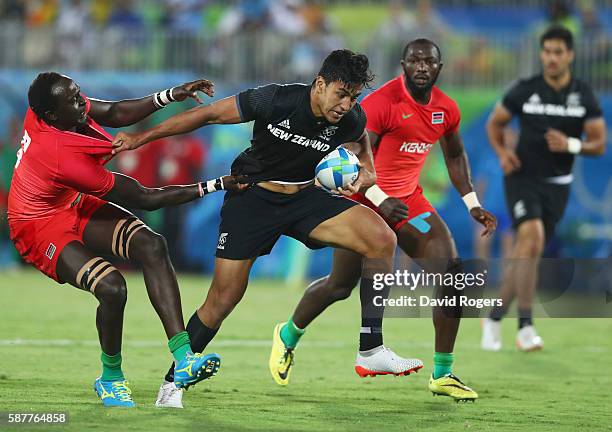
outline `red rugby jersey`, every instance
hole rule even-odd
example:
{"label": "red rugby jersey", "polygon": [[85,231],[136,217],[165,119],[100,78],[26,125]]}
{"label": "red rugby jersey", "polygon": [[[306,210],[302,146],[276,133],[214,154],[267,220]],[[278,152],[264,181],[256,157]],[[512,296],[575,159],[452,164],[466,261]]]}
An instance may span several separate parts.
{"label": "red rugby jersey", "polygon": [[[70,207],[80,192],[100,197],[109,192],[114,184],[114,176],[102,166],[110,159],[112,137],[89,116],[87,120],[88,135],[56,129],[37,117],[32,110],[28,109],[24,122],[23,135],[12,179],[8,201],[8,216],[11,221],[22,220],[30,220],[50,216]],[[90,101],[86,99],[88,113],[90,108]]]}
{"label": "red rugby jersey", "polygon": [[412,98],[405,86],[405,78],[403,74],[386,83],[363,99],[361,105],[367,114],[367,123],[366,128],[380,136],[379,146],[374,149],[374,161],[377,177],[377,185],[391,197],[405,197],[413,193],[417,186],[421,169],[430,150],[441,137],[458,130],[460,122],[460,112],[456,103],[438,88],[433,86],[430,101],[427,105],[421,105]]}

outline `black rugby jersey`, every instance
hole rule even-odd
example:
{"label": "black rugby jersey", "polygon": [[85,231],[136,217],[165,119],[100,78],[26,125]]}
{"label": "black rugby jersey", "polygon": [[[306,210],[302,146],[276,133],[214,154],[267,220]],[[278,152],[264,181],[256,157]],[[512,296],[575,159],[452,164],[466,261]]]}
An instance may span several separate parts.
{"label": "black rugby jersey", "polygon": [[241,153],[232,164],[232,174],[248,174],[253,181],[274,181],[290,183],[303,183],[313,179],[316,165],[325,156],[341,144],[359,139],[363,133],[366,123],[366,115],[358,103],[335,125],[314,116],[310,103],[311,84],[269,85],[243,91],[236,96],[242,122],[254,121],[253,133],[250,147]]}
{"label": "black rugby jersey", "polygon": [[548,128],[558,129],[569,137],[581,138],[586,120],[602,116],[602,111],[598,101],[589,85],[573,77],[569,85],[559,91],[554,90],[545,81],[541,74],[528,79],[520,80],[509,90],[503,98],[502,103],[511,113],[519,118],[520,124],[520,134],[516,153],[521,162],[521,169],[517,172],[538,177],[551,177],[564,176],[571,173],[574,155],[569,153],[556,153],[549,150],[544,136]]}

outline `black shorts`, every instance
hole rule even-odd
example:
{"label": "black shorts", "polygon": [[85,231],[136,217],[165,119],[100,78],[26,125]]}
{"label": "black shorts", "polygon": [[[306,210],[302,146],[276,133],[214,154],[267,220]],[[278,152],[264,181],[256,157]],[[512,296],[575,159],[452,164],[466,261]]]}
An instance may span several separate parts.
{"label": "black shorts", "polygon": [[310,232],[322,222],[331,218],[358,204],[352,200],[332,194],[319,187],[312,185],[294,194],[286,194],[271,192],[256,185],[243,192],[227,192],[221,210],[221,219],[216,257],[236,260],[249,259],[268,254],[282,234],[295,238],[311,249],[318,249],[326,246],[309,239]]}
{"label": "black shorts", "polygon": [[517,175],[512,175],[504,178],[505,193],[507,206],[515,229],[523,222],[530,219],[542,219],[545,228],[546,240],[549,240],[554,233],[555,227],[563,216],[569,197],[570,185],[547,183],[546,179]]}

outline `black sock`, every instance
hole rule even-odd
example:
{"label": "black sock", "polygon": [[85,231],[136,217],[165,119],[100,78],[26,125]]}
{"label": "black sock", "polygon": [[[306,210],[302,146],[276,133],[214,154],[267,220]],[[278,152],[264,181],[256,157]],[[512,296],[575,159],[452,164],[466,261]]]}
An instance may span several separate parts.
{"label": "black sock", "polygon": [[[211,329],[202,323],[196,311],[189,320],[186,329],[189,335],[191,348],[192,352],[197,353],[202,352],[214,337],[218,331],[218,329]],[[174,382],[174,364],[173,362],[165,377],[165,381]]]}
{"label": "black sock", "polygon": [[519,307],[518,314],[518,324],[519,330],[526,326],[528,326],[532,325],[532,312],[531,308],[527,309],[520,309]]}
{"label": "black sock", "polygon": [[388,297],[390,289],[387,287],[381,290],[374,290],[372,279],[362,278],[360,284],[361,318],[361,327],[359,343],[359,351],[365,351],[370,350],[383,344],[382,326],[384,311],[384,306],[374,306],[374,297],[381,296],[384,300]]}
{"label": "black sock", "polygon": [[501,321],[502,319],[505,315],[507,311],[507,307],[502,305],[503,306],[495,306],[491,311],[489,315],[489,319],[496,321]]}

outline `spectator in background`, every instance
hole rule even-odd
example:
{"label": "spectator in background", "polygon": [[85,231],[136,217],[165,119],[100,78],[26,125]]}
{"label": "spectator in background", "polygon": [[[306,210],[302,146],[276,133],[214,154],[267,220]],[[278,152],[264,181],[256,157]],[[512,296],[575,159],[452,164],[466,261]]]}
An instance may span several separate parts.
{"label": "spectator in background", "polygon": [[544,30],[554,25],[558,25],[567,28],[573,35],[576,39],[580,33],[580,22],[576,16],[572,15],[572,11],[569,4],[566,0],[553,0],[549,2],[548,11],[548,21],[537,28],[537,34],[542,34]]}
{"label": "spectator in background", "polygon": [[108,63],[116,61],[121,65],[126,65],[131,66],[144,64],[147,54],[143,46],[145,41],[149,39],[148,35],[144,31],[144,18],[137,9],[133,0],[116,0],[114,4],[114,8],[109,18],[108,25],[108,30],[103,41],[109,45],[111,51],[108,56]]}
{"label": "spectator in background", "polygon": [[204,69],[203,61],[207,58],[203,51],[205,47],[198,44],[199,35],[207,30],[204,24],[203,12],[208,0],[164,0],[164,11],[161,20],[161,24],[166,31],[165,46],[165,62],[168,67],[179,69],[190,69],[196,72]]}
{"label": "spectator in background", "polygon": [[59,64],[62,68],[79,69],[83,66],[83,62],[87,59],[89,50],[86,49],[88,45],[91,46],[89,37],[91,33],[86,30],[90,27],[89,11],[87,6],[80,0],[69,0],[63,4],[59,11],[56,27],[58,42],[56,45],[58,48],[58,57]]}
{"label": "spectator in background", "polygon": [[406,40],[422,38],[444,42],[449,33],[447,26],[439,15],[432,7],[430,0],[417,0],[414,12],[410,12],[406,9],[404,0],[393,0],[389,2],[387,18],[378,28],[369,51],[373,53],[372,59],[374,64],[380,65],[379,70],[386,71],[387,76],[381,77],[386,79],[396,74],[398,69],[397,52],[401,52]]}
{"label": "spectator in background", "polygon": [[608,40],[608,36],[602,23],[599,17],[595,6],[592,0],[585,0],[580,3],[579,8],[581,23],[581,34],[580,41],[582,42],[581,49],[578,53],[575,67],[577,74],[588,80],[598,82],[609,83],[612,79],[612,71],[609,66],[612,52],[612,46]]}
{"label": "spectator in background", "polygon": [[96,0],[90,3],[90,7],[91,19],[93,23],[99,27],[102,27],[106,25],[109,19],[112,12],[114,0]]}
{"label": "spectator in background", "polygon": [[58,7],[58,0],[29,0],[25,2],[25,21],[27,29],[24,34],[23,49],[23,59],[26,66],[37,68],[46,66],[52,63],[54,59],[55,51],[54,40],[52,36],[51,27],[57,15]]}
{"label": "spectator in background", "polygon": [[[271,61],[276,43],[277,37],[271,33],[267,36],[264,31],[270,29],[270,0],[240,0],[238,4],[228,10],[219,22],[217,38],[215,46],[209,53],[209,64],[214,68],[224,73],[226,77],[234,81],[255,80],[259,70],[265,70]],[[262,30],[255,38],[252,34],[258,30]],[[228,56],[227,52],[234,53]],[[262,51],[261,46],[266,46]]]}
{"label": "spectator in background", "polygon": [[26,9],[25,0],[5,0],[0,2],[0,18],[4,20],[14,20],[24,22]]}
{"label": "spectator in background", "polygon": [[307,30],[307,24],[303,15],[302,14],[302,9],[304,5],[303,0],[276,0],[269,7],[271,24],[273,29],[281,34],[286,35],[300,36],[306,34]]}
{"label": "spectator in background", "polygon": [[286,76],[285,80],[309,80],[317,71],[324,58],[333,50],[342,48],[343,40],[334,30],[321,5],[312,1],[306,2],[299,0],[286,0],[280,2],[286,4],[286,8],[290,8],[295,16],[293,20],[287,19],[288,22],[293,22],[294,33],[286,34],[296,36],[295,40],[291,40],[289,45],[283,47],[289,56],[288,70],[284,71]]}

